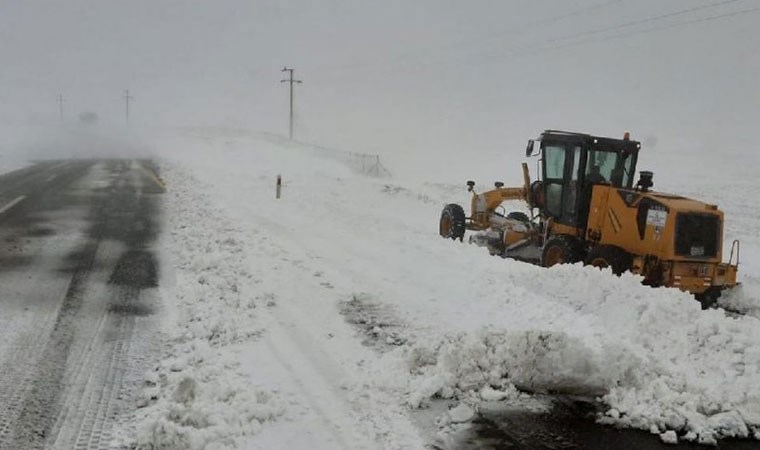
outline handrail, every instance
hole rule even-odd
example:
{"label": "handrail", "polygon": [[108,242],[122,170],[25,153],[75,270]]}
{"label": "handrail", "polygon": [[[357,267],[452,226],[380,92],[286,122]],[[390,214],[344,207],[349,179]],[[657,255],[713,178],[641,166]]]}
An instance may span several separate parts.
{"label": "handrail", "polygon": [[738,266],[739,264],[740,240],[736,239],[732,243],[730,255],[728,263],[730,266],[732,262],[734,257],[734,251],[736,251],[736,264],[734,265]]}

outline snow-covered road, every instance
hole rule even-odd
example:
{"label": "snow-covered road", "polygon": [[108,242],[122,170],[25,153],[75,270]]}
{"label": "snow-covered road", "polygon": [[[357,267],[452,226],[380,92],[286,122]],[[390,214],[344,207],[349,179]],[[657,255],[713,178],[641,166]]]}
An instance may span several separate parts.
{"label": "snow-covered road", "polygon": [[147,161],[120,160],[46,161],[0,177],[0,311],[0,449],[110,449],[116,424],[124,423],[118,430],[128,429],[145,372],[159,356],[157,315],[161,309],[156,291],[157,275],[152,243],[159,230],[159,195],[162,191]]}

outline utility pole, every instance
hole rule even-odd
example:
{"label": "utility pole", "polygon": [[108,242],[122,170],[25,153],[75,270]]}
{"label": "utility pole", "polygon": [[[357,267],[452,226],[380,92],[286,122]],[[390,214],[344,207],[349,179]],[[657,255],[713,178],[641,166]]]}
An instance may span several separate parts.
{"label": "utility pole", "polygon": [[134,97],[130,95],[128,88],[127,90],[126,88],[124,96],[125,102],[125,111],[126,123],[129,124],[129,116],[130,112],[129,107],[130,101],[134,99]]}
{"label": "utility pole", "polygon": [[293,87],[294,83],[302,83],[302,80],[294,80],[294,69],[285,67],[282,70],[282,72],[287,72],[291,73],[289,79],[280,80],[282,82],[290,82],[290,103],[289,126],[289,137],[292,141],[293,137],[294,123],[293,119],[294,117],[294,91]]}
{"label": "utility pole", "polygon": [[62,94],[59,94],[57,101],[59,106],[59,111],[60,121],[63,122],[64,117],[64,113],[63,109],[64,99]]}

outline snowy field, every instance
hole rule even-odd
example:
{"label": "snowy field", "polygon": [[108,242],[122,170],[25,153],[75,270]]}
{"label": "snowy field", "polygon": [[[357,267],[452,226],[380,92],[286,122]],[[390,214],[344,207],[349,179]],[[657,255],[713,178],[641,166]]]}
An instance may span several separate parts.
{"label": "snowy field", "polygon": [[[165,135],[155,142],[167,187],[162,284],[172,349],[155,371],[146,375],[138,443],[144,449],[289,449],[420,449],[431,439],[411,418],[435,398],[450,399],[456,406],[436,419],[434,426],[442,443],[446,433],[471,419],[482,401],[525,401],[526,392],[560,392],[598,397],[605,406],[600,422],[649,430],[668,442],[683,440],[711,443],[728,436],[760,439],[760,218],[751,195],[758,183],[740,163],[709,166],[711,170],[732,172],[729,182],[699,173],[699,167],[679,174],[665,156],[651,156],[641,168],[655,170],[655,186],[718,203],[726,213],[726,240],[742,239],[742,289],[723,301],[748,312],[746,316],[727,316],[722,309],[701,311],[696,300],[676,290],[646,288],[630,273],[618,278],[592,268],[565,266],[548,269],[488,256],[484,249],[441,239],[436,230],[442,204],[469,201],[462,182],[478,174],[461,174],[461,180],[438,179],[432,173],[413,179],[367,177],[340,157],[255,133],[202,129]],[[511,166],[504,169],[509,181],[519,176],[520,148]],[[282,199],[275,199],[275,178],[283,175]]]}

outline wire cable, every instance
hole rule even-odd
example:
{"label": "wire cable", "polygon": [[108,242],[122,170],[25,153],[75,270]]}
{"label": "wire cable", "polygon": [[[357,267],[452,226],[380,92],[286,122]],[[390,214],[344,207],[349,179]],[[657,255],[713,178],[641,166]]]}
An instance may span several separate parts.
{"label": "wire cable", "polygon": [[[324,67],[329,67],[333,70],[342,70],[361,69],[367,67],[390,64],[399,64],[411,59],[418,63],[421,58],[434,56],[433,53],[438,53],[460,48],[464,47],[469,49],[473,45],[487,41],[491,41],[509,36],[519,36],[535,27],[559,22],[598,10],[600,10],[625,1],[627,0],[608,0],[603,2],[597,3],[587,6],[562,14],[530,22],[520,27],[513,29],[504,30],[475,38],[470,38],[462,39],[443,45],[438,46],[434,49],[427,48],[414,51],[408,51],[398,55],[388,58],[381,62],[363,63],[362,62],[350,63],[336,67],[331,65]],[[317,66],[312,69],[317,70],[321,67]]]}
{"label": "wire cable", "polygon": [[[549,39],[540,42],[494,51],[484,54],[465,56],[469,63],[486,59],[504,59],[516,56],[537,54],[542,52],[594,43],[609,39],[619,39],[635,35],[644,34],[661,30],[731,17],[758,11],[760,7],[752,8],[679,22],[667,24],[662,26],[613,35],[595,36],[600,34],[675,17],[681,16],[699,11],[723,6],[747,0],[722,0],[707,4],[631,21],[612,26],[589,30]],[[450,61],[435,65],[446,66],[461,65],[462,61]],[[591,38],[575,41],[577,39],[586,36],[592,36]]]}
{"label": "wire cable", "polygon": [[550,43],[568,39],[572,39],[589,35],[602,33],[644,24],[669,18],[683,15],[698,11],[727,5],[746,0],[722,0],[720,1],[685,9],[679,10],[673,12],[636,20],[613,26],[596,29],[550,39],[543,43]]}
{"label": "wire cable", "polygon": [[752,13],[760,12],[760,6],[748,9],[712,16],[681,22],[668,24],[660,26],[613,35],[584,40],[547,48],[541,50],[553,50],[598,42],[605,40],[626,38],[632,36],[651,33],[668,29],[681,27],[701,23],[727,18]]}
{"label": "wire cable", "polygon": [[[760,11],[760,7],[752,8],[684,21],[612,35],[606,33],[649,23],[656,22],[705,10],[745,1],[747,0],[721,0],[710,3],[634,20],[611,26],[593,29],[548,39],[539,42],[506,48],[476,55],[463,55],[465,60],[452,61],[449,57],[446,61],[428,62],[422,62],[416,59],[413,67],[417,68],[453,66],[478,62],[488,59],[509,59],[509,57],[537,54],[542,52],[590,44],[609,39],[621,39],[631,36],[645,34],[662,30],[722,19]],[[583,10],[597,9],[616,2],[616,0],[595,5],[570,13],[543,20],[542,22],[560,20],[578,15]],[[382,66],[387,68],[387,64],[402,63],[406,57],[402,56],[391,60],[387,60]],[[361,65],[353,68],[361,70]],[[583,37],[590,37],[586,39],[576,40]]]}

